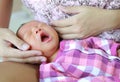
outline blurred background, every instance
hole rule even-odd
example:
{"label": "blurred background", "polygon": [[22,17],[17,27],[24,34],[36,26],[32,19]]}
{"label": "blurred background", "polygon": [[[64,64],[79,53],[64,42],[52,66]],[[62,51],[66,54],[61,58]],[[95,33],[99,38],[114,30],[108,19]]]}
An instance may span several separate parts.
{"label": "blurred background", "polygon": [[33,19],[32,13],[22,4],[21,0],[14,0],[13,6],[12,17],[11,15],[10,25],[10,29],[14,31],[15,33],[17,30],[20,26],[20,25]]}

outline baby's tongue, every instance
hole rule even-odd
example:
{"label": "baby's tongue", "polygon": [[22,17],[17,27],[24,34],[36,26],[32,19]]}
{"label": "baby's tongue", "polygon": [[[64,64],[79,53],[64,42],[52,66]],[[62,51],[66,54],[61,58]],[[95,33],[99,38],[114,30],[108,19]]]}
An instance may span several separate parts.
{"label": "baby's tongue", "polygon": [[49,40],[49,35],[47,33],[43,32],[41,35],[41,41],[43,42],[47,42],[45,41]]}

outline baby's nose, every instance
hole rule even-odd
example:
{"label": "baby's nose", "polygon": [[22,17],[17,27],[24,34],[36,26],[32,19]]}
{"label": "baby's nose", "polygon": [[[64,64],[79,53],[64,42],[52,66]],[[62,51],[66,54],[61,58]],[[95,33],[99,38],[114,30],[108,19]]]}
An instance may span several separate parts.
{"label": "baby's nose", "polygon": [[41,28],[33,28],[32,31],[35,35],[36,34],[40,32],[41,30]]}
{"label": "baby's nose", "polygon": [[38,27],[35,31],[36,34],[41,31],[40,27],[39,29]]}

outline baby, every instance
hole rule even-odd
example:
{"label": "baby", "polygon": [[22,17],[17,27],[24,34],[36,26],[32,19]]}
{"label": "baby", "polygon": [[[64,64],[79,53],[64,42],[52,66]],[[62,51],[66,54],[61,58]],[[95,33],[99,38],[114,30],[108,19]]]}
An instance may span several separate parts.
{"label": "baby", "polygon": [[44,55],[45,56],[51,60],[54,59],[55,56],[57,51],[58,51],[59,43],[59,37],[56,31],[50,26],[42,22],[41,22],[34,20],[32,21],[31,21],[22,25],[21,26],[18,30],[17,33],[18,37],[22,39],[28,43],[28,44],[32,46],[31,47],[30,49],[38,50],[42,51],[42,52]]}
{"label": "baby", "polygon": [[[50,79],[49,82],[75,82],[83,80],[92,81],[96,80],[101,81],[102,78],[104,78],[104,80],[114,81],[114,82],[119,79],[120,73],[119,75],[120,69],[120,60],[117,56],[117,51],[120,46],[120,44],[117,43],[111,40],[109,40],[97,37],[92,37],[82,40],[65,40],[59,41],[59,38],[57,32],[50,26],[44,23],[33,20],[21,26],[17,33],[18,37],[19,37],[28,43],[31,47],[30,49],[33,49],[42,51],[44,56],[46,56],[48,60],[48,62],[43,62],[40,66],[39,70],[40,76],[39,78],[40,82],[48,82],[48,78]],[[86,77],[90,78],[92,79],[87,79]],[[110,77],[112,78],[116,78],[114,79],[110,79]],[[97,74],[96,72],[97,70]],[[60,76],[60,80],[59,78]]]}
{"label": "baby", "polygon": [[47,24],[39,22],[34,20],[35,21],[31,21],[27,23],[22,25],[17,32],[18,37],[19,37],[25,41],[30,45],[31,45],[31,48],[29,49],[39,50],[43,52],[41,53],[45,54],[43,55],[50,59],[51,62],[52,58],[54,58],[55,54],[57,51],[59,44],[59,38],[57,33],[52,27],[47,25]]}

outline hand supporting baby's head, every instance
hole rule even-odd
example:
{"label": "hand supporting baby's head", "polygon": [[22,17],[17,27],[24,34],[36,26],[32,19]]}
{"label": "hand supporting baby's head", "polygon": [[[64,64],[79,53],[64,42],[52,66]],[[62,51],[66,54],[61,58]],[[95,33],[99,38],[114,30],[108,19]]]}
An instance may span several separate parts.
{"label": "hand supporting baby's head", "polygon": [[17,32],[18,37],[22,39],[30,45],[31,47],[30,49],[38,50],[42,51],[44,56],[49,57],[53,55],[56,51],[58,48],[59,42],[59,38],[57,32],[50,26],[44,23],[38,21],[32,20],[34,21],[31,21],[27,23],[26,23],[20,27],[20,28]]}

